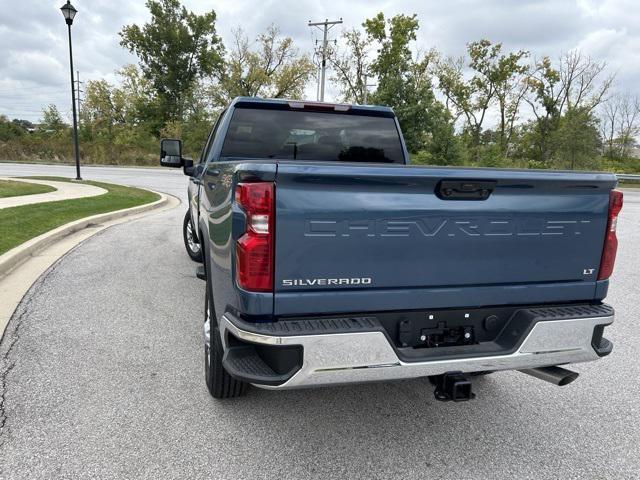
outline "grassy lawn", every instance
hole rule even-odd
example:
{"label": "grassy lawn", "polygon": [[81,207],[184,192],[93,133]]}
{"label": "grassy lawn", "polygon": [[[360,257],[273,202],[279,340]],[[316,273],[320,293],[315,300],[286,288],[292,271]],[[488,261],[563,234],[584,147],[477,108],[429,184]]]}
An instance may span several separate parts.
{"label": "grassy lawn", "polygon": [[29,183],[26,183],[6,180],[0,180],[0,198],[29,195],[45,193],[51,192],[57,190],[52,186]]}
{"label": "grassy lawn", "polygon": [[[92,215],[120,210],[152,202],[160,197],[156,194],[140,189],[99,182],[87,181],[82,183],[94,185],[105,189],[109,192],[99,196],[43,203],[0,209],[0,255],[30,239],[62,225]],[[59,181],[71,181],[68,179],[57,177],[24,177],[28,178]]]}

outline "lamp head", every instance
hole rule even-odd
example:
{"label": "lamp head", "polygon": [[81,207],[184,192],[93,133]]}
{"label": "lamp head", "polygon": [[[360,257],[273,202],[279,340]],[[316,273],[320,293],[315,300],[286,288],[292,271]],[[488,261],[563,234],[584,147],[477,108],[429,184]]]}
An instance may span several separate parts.
{"label": "lamp head", "polygon": [[77,12],[77,10],[71,5],[70,0],[67,0],[67,3],[61,7],[60,11],[61,10],[65,19],[65,20],[68,25],[72,25],[73,24],[73,20]]}

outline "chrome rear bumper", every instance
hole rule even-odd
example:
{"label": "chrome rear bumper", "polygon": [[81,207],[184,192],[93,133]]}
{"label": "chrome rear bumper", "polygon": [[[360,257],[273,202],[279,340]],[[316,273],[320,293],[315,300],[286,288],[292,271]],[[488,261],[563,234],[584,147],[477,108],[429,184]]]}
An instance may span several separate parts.
{"label": "chrome rear bumper", "polygon": [[588,318],[576,318],[537,322],[517,349],[511,354],[453,359],[412,362],[405,362],[400,359],[384,333],[380,331],[324,334],[278,336],[252,332],[240,328],[224,314],[219,321],[220,332],[225,350],[229,347],[227,340],[229,333],[245,342],[277,346],[300,345],[303,350],[302,366],[292,377],[280,385],[255,385],[262,388],[275,389],[288,389],[304,387],[432,376],[454,371],[469,372],[522,369],[591,361],[600,358],[592,346],[594,328],[599,325],[610,325],[614,319],[614,315]]}

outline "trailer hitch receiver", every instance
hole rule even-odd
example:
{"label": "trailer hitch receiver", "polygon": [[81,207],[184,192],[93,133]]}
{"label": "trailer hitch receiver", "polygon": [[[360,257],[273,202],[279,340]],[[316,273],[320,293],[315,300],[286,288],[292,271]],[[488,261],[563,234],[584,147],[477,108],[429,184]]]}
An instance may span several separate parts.
{"label": "trailer hitch receiver", "polygon": [[472,384],[462,372],[447,372],[445,374],[429,377],[430,381],[435,385],[434,395],[437,401],[450,401],[459,402],[474,399],[475,395],[472,391]]}

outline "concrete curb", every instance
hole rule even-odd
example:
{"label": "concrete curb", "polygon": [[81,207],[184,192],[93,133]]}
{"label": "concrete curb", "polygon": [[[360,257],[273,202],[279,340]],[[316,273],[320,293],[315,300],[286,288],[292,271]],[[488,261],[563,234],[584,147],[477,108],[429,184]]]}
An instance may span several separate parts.
{"label": "concrete curb", "polygon": [[93,225],[140,213],[159,208],[168,203],[168,195],[147,189],[143,189],[160,195],[160,199],[154,202],[126,209],[90,216],[68,223],[49,231],[18,246],[1,255],[0,256],[0,277],[6,276],[16,267],[27,259],[43,249],[69,235]]}

